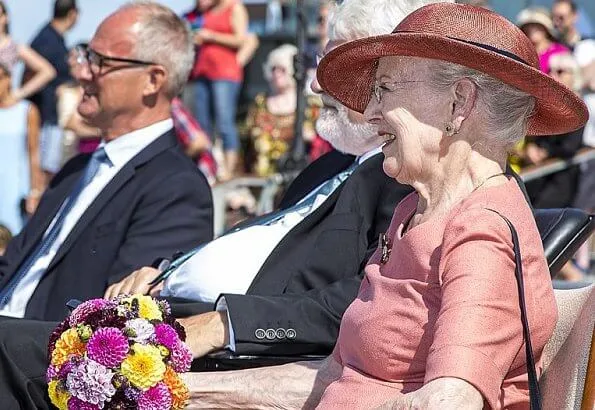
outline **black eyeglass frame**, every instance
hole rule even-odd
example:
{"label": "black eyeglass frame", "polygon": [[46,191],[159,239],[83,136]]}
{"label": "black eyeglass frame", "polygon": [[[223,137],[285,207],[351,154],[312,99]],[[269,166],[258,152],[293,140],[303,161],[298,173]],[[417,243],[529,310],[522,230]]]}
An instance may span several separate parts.
{"label": "black eyeglass frame", "polygon": [[[144,66],[157,65],[156,63],[134,59],[125,58],[119,57],[112,57],[104,55],[96,51],[89,47],[79,47],[78,49],[82,54],[86,61],[90,70],[95,74],[99,74],[103,67],[105,61],[110,61],[126,63],[133,65],[139,65]],[[98,66],[97,73],[91,68],[93,66]],[[97,56],[97,61],[93,61],[93,56]]]}

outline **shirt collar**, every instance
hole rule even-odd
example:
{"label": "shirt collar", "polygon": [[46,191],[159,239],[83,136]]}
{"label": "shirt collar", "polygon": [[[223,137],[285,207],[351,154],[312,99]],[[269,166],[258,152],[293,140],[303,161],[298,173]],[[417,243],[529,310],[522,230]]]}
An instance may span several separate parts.
{"label": "shirt collar", "polygon": [[358,163],[358,165],[360,165],[368,159],[382,151],[382,147],[377,147],[363,154],[356,159],[356,160]]}
{"label": "shirt collar", "polygon": [[107,143],[103,141],[99,146],[104,148],[111,165],[120,168],[122,167],[142,150],[155,140],[173,127],[173,120],[171,118],[157,122],[151,125],[131,132],[120,136],[113,140]]}

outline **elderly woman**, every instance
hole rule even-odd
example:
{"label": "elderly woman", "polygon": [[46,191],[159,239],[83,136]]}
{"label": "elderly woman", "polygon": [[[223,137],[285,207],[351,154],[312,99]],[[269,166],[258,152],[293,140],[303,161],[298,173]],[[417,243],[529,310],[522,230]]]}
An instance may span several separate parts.
{"label": "elderly woman", "polygon": [[[464,5],[436,4],[419,9],[402,22],[391,35],[362,40],[339,47],[325,57],[319,68],[319,81],[326,91],[347,106],[364,112],[368,121],[377,124],[384,142],[384,171],[402,183],[411,184],[417,191],[398,205],[386,237],[369,264],[358,297],[345,313],[332,360],[343,366],[341,373],[326,389],[320,403],[321,408],[372,408],[391,397],[406,406],[444,408],[445,401],[453,408],[507,408],[527,406],[528,399],[526,359],[515,277],[515,261],[511,233],[502,216],[506,217],[517,229],[521,254],[527,317],[534,355],[538,359],[556,324],[556,306],[540,239],[531,210],[515,180],[504,175],[507,151],[522,135],[547,135],[564,133],[582,127],[588,116],[585,106],[573,92],[539,71],[539,60],[529,40],[507,20],[487,10]],[[365,91],[374,89],[372,99]]]}
{"label": "elderly woman", "polygon": [[[527,408],[529,400],[527,359],[520,311],[526,311],[527,327],[539,373],[542,351],[556,324],[557,310],[540,238],[530,207],[516,181],[504,174],[508,149],[522,136],[560,134],[582,127],[588,116],[586,107],[572,91],[539,70],[539,59],[529,39],[509,21],[487,9],[462,4],[436,3],[413,12],[390,34],[346,43],[329,52],[319,65],[318,80],[327,93],[351,109],[363,112],[370,123],[377,124],[385,158],[384,172],[417,190],[396,207],[392,223],[369,263],[357,297],[344,314],[334,353],[322,363],[310,362],[226,374],[191,377],[194,403],[205,403],[205,407],[243,406],[254,408],[273,406],[349,409],[389,408],[474,409]],[[520,306],[515,274],[516,262],[512,236],[504,217],[517,229],[525,300]],[[217,384],[226,381],[228,388],[219,390]]]}
{"label": "elderly woman", "polygon": [[[250,136],[256,156],[253,164],[249,164],[253,172],[260,176],[269,176],[277,171],[276,163],[289,149],[294,136],[294,129],[297,95],[296,82],[294,78],[294,58],[298,49],[292,44],[284,44],[271,51],[263,68],[264,75],[269,84],[270,91],[267,95],[263,93],[257,95],[254,102],[249,109],[244,128],[246,133]],[[309,97],[303,128],[303,135],[306,141],[312,141],[315,135],[314,124],[318,115],[317,97]]]}

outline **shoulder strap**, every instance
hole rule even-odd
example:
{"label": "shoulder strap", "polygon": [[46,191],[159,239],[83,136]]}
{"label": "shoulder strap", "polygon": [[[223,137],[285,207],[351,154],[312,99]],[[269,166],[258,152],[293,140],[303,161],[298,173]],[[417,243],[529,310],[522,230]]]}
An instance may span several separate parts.
{"label": "shoulder strap", "polygon": [[527,367],[530,396],[530,410],[541,410],[542,407],[541,398],[532,347],[526,310],[524,286],[522,271],[522,260],[517,232],[510,220],[498,212],[492,209],[485,208],[499,215],[507,224],[511,232],[512,237],[513,249],[515,256],[515,273],[519,298],[519,302],[521,314],[521,320],[523,328],[523,333],[525,342]]}

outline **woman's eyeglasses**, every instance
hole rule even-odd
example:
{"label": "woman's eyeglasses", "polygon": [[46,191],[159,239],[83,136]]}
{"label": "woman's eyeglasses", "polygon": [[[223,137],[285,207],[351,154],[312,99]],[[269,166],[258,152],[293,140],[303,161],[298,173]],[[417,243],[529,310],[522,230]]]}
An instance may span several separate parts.
{"label": "woman's eyeglasses", "polygon": [[133,59],[107,56],[99,53],[88,47],[77,47],[77,52],[76,63],[82,65],[87,64],[90,70],[93,75],[99,75],[106,61],[127,63],[131,66],[136,66],[140,65],[144,66],[153,65],[156,63]]}

